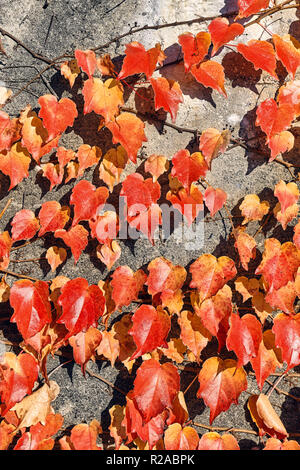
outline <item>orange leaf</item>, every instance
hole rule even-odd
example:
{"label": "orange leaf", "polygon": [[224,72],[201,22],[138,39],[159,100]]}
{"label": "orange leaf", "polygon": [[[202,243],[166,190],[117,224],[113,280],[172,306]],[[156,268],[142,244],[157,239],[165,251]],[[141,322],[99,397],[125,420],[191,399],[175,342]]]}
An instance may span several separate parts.
{"label": "orange leaf", "polygon": [[274,160],[279,154],[287,152],[293,149],[295,141],[294,135],[291,132],[287,131],[283,131],[278,134],[273,135],[269,138],[268,145],[271,151],[271,156],[269,160],[270,162]]}
{"label": "orange leaf", "polygon": [[123,112],[117,117],[115,121],[107,123],[107,126],[113,135],[113,143],[119,143],[123,146],[127,153],[130,160],[134,163],[136,163],[137,153],[141,146],[143,142],[147,142],[147,139],[145,135],[144,130],[145,124],[136,116],[128,112]]}
{"label": "orange leaf", "polygon": [[293,243],[287,242],[281,245],[277,239],[273,238],[265,239],[265,248],[262,261],[256,270],[254,274],[263,274],[266,284],[267,282],[268,292],[272,292],[274,289],[277,290],[286,285],[290,281],[294,281],[295,274],[300,264],[300,253]]}
{"label": "orange leaf", "polygon": [[154,296],[159,293],[166,292],[175,292],[182,287],[185,281],[186,277],[186,271],[183,267],[178,265],[176,266],[170,261],[162,257],[158,257],[151,261],[148,265],[148,269],[149,273],[146,284],[148,287],[148,291],[150,295]]}
{"label": "orange leaf", "polygon": [[113,289],[112,292],[112,298],[116,305],[116,309],[130,304],[133,300],[137,300],[139,292],[141,291],[147,277],[145,273],[141,270],[134,272],[127,266],[119,266],[114,272],[112,276],[111,285]]}
{"label": "orange leaf", "polygon": [[259,430],[260,435],[268,434],[269,436],[281,439],[287,438],[288,434],[284,426],[279,417],[272,406],[267,395],[261,393],[260,395],[251,395],[248,401],[248,408],[250,412],[251,416],[253,420],[256,424]]}
{"label": "orange leaf", "polygon": [[52,246],[47,250],[46,254],[46,258],[51,267],[52,272],[54,272],[57,268],[59,266],[65,261],[67,257],[67,253],[65,249],[56,246]]}
{"label": "orange leaf", "polygon": [[102,335],[100,331],[97,328],[91,327],[85,332],[82,331],[71,337],[68,340],[73,349],[73,354],[75,362],[81,365],[82,371],[84,375],[85,369],[87,363],[90,359],[94,360],[95,352],[101,341]]}
{"label": "orange leaf", "polygon": [[192,66],[201,62],[205,57],[208,53],[211,42],[211,38],[210,33],[206,32],[199,32],[195,37],[190,33],[185,33],[178,36],[178,41],[182,48],[184,56],[184,61],[185,71],[189,72]]}
{"label": "orange leaf", "polygon": [[216,432],[209,432],[202,435],[199,443],[198,450],[240,450],[240,449],[235,437],[229,434],[223,434],[222,436]]}
{"label": "orange leaf", "polygon": [[169,169],[169,162],[165,156],[153,154],[149,156],[145,162],[144,167],[146,172],[150,173],[153,177],[153,181],[156,182],[159,177],[165,172]]}
{"label": "orange leaf", "polygon": [[294,80],[281,87],[280,87],[277,99],[280,106],[281,107],[283,107],[283,105],[289,105],[293,107],[295,117],[298,117],[300,114],[300,80]]}
{"label": "orange leaf", "polygon": [[227,130],[221,132],[216,129],[212,128],[208,128],[202,132],[200,139],[200,149],[205,158],[206,161],[209,168],[211,167],[211,161],[218,156],[219,153],[223,153],[225,152],[230,140],[230,132]]}
{"label": "orange leaf", "polygon": [[0,154],[0,169],[2,173],[10,177],[10,183],[9,190],[15,187],[19,183],[26,177],[28,177],[28,171],[31,160],[30,155],[25,147],[22,147],[21,143],[17,141],[17,143],[13,145],[9,151],[4,150]]}
{"label": "orange leaf", "polygon": [[227,97],[227,95],[224,87],[225,77],[224,71],[224,67],[216,61],[210,60],[203,62],[199,65],[193,65],[190,71],[197,81],[206,87],[209,87],[215,89],[225,97]]}
{"label": "orange leaf", "polygon": [[260,220],[269,212],[269,203],[266,201],[260,202],[260,198],[255,194],[250,194],[245,196],[242,202],[239,207],[244,218],[242,225],[247,224],[249,221]]}
{"label": "orange leaf", "polygon": [[117,80],[110,78],[104,82],[99,78],[90,78],[84,82],[82,93],[84,97],[84,115],[93,111],[97,114],[102,115],[107,123],[115,118],[115,116],[119,114],[119,107],[124,104],[123,97],[123,87]]}
{"label": "orange leaf", "polygon": [[300,450],[300,445],[294,440],[287,440],[287,439],[282,442],[278,439],[274,438],[269,438],[266,442],[266,444],[263,450]]}
{"label": "orange leaf", "polygon": [[97,255],[98,259],[100,259],[102,263],[104,263],[109,271],[110,271],[115,262],[120,258],[121,254],[121,248],[117,241],[116,240],[112,240],[109,244],[105,244],[97,247]]}
{"label": "orange leaf", "polygon": [[232,292],[229,286],[226,285],[216,293],[216,295],[203,301],[204,302],[199,302],[199,293],[191,293],[191,301],[192,305],[195,310],[196,314],[200,317],[202,321],[204,326],[209,330],[212,335],[217,336],[219,328],[220,322],[225,318],[230,316],[232,312]]}
{"label": "orange leaf", "polygon": [[78,225],[78,222],[85,220],[89,220],[96,217],[98,213],[104,205],[109,195],[109,193],[106,187],[99,187],[97,188],[87,180],[82,180],[76,184],[72,191],[72,194],[70,198],[70,204],[74,205],[74,216],[72,226]]}
{"label": "orange leaf", "polygon": [[120,183],[120,177],[127,163],[128,159],[127,153],[124,148],[120,145],[118,145],[117,148],[112,148],[108,150],[102,159],[99,169],[99,178],[103,180],[107,185],[109,187],[109,191],[112,192],[114,185]]}
{"label": "orange leaf", "polygon": [[203,196],[198,187],[191,183],[190,189],[187,190],[182,187],[177,191],[169,191],[166,196],[166,199],[170,201],[175,209],[182,213],[187,220],[189,225],[196,219],[200,211],[203,211],[204,208],[203,203]]}
{"label": "orange leaf", "polygon": [[178,423],[174,423],[167,428],[165,432],[164,438],[165,450],[196,450],[199,442],[199,437],[195,429],[189,426],[183,427]]}
{"label": "orange leaf", "polygon": [[74,84],[76,79],[80,72],[76,59],[71,59],[73,60],[63,62],[61,65],[60,71],[63,76],[69,81],[70,85],[71,89],[72,88]]}
{"label": "orange leaf", "polygon": [[236,231],[235,240],[236,240],[234,246],[238,251],[240,259],[242,266],[245,270],[248,270],[248,265],[251,259],[255,259],[256,255],[256,242],[254,238],[245,232],[241,230]]}
{"label": "orange leaf", "polygon": [[294,108],[289,104],[283,104],[278,106],[274,99],[270,98],[262,102],[258,107],[256,113],[257,116],[256,121],[256,125],[261,127],[262,131],[266,134],[269,139],[275,134],[279,134],[283,131],[287,129],[290,125],[294,118]]}
{"label": "orange leaf", "polygon": [[102,155],[102,152],[100,148],[96,146],[92,147],[86,144],[82,144],[79,148],[76,154],[77,160],[78,158],[79,165],[77,177],[79,177],[84,174],[85,169],[89,168],[98,163],[99,160]]}
{"label": "orange leaf", "polygon": [[275,343],[277,347],[281,348],[283,360],[287,363],[288,369],[289,370],[296,366],[300,364],[300,314],[292,316],[280,313],[274,319],[272,331],[274,332],[275,336]]}
{"label": "orange leaf", "polygon": [[7,352],[0,357],[0,375],[1,373],[0,389],[1,400],[5,405],[4,410],[2,407],[1,412],[2,416],[4,416],[8,410],[23,399],[26,395],[31,393],[35,382],[38,377],[38,365],[35,359],[29,354],[25,353],[21,353],[17,356],[11,352]]}
{"label": "orange leaf", "polygon": [[296,183],[292,182],[291,182],[287,184],[282,180],[281,180],[277,183],[275,187],[274,194],[278,199],[280,203],[281,207],[281,211],[284,212],[288,209],[287,208],[297,203],[300,195],[300,193]]}
{"label": "orange leaf", "polygon": [[70,437],[65,436],[59,440],[60,445],[62,450],[102,450],[96,443],[98,434],[102,432],[101,426],[97,420],[93,420],[90,424],[79,424],[73,427],[71,433]]}
{"label": "orange leaf", "polygon": [[200,357],[202,350],[206,347],[208,343],[211,339],[211,335],[208,330],[204,327],[200,318],[196,315],[191,312],[187,311],[182,311],[178,319],[178,323],[181,328],[180,337],[183,343],[191,350],[195,357],[197,362],[200,362]]}

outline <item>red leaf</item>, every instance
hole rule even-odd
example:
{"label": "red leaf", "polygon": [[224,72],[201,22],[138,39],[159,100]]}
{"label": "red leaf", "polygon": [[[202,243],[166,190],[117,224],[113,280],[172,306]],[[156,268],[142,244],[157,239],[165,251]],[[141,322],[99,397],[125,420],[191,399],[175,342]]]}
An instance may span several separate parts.
{"label": "red leaf", "polygon": [[62,238],[65,244],[70,248],[76,264],[82,252],[86,247],[88,243],[88,238],[89,232],[81,225],[75,225],[68,231],[61,229],[56,230],[54,236],[57,238]]}
{"label": "red leaf", "polygon": [[70,336],[73,336],[80,332],[87,331],[90,326],[97,327],[97,320],[103,315],[105,308],[105,299],[100,288],[96,285],[89,286],[88,281],[82,278],[77,278],[68,281],[61,289],[61,294],[58,299],[58,303],[62,308],[62,314],[56,322],[64,324],[69,331]]}
{"label": "red leaf", "polygon": [[300,253],[292,242],[287,242],[281,245],[279,241],[273,237],[265,240],[265,248],[262,261],[256,270],[254,274],[263,274],[265,282],[267,282],[268,292],[272,292],[273,290],[277,290],[284,286],[290,281],[294,281],[295,274],[300,264]]}
{"label": "red leaf", "polygon": [[259,12],[261,9],[265,9],[269,6],[270,0],[238,0],[239,12],[238,18],[244,18],[252,15]]}
{"label": "red leaf", "polygon": [[274,33],[272,37],[275,47],[277,56],[294,80],[296,72],[300,64],[300,51],[293,43],[294,38],[292,36],[288,35],[281,37]]}
{"label": "red leaf", "polygon": [[5,270],[8,267],[10,259],[10,253],[13,241],[12,240],[8,232],[9,231],[5,231],[1,233],[0,234],[0,268]]}
{"label": "red leaf", "polygon": [[72,226],[77,225],[79,221],[85,220],[89,220],[97,216],[98,211],[103,207],[109,195],[109,190],[105,187],[99,187],[97,188],[88,181],[86,180],[82,180],[76,184],[72,191],[72,194],[70,198],[70,204],[74,204],[74,216]]}
{"label": "red leaf", "polygon": [[144,73],[148,80],[152,75],[156,67],[157,62],[162,63],[165,58],[164,54],[161,50],[160,44],[158,44],[154,47],[146,51],[144,47],[141,43],[135,41],[126,45],[125,54],[125,58],[123,62],[122,68],[118,76],[118,79],[123,79],[131,75],[142,73]]}
{"label": "red leaf", "polygon": [[147,139],[145,135],[144,130],[145,124],[136,116],[128,112],[122,112],[116,119],[115,121],[107,123],[107,126],[113,135],[113,143],[120,143],[125,149],[128,155],[128,158],[134,163],[136,163],[137,153],[141,146],[143,142],[147,142]]}
{"label": "red leaf", "polygon": [[112,298],[116,305],[116,309],[120,308],[120,307],[129,305],[132,301],[138,299],[138,295],[142,288],[147,278],[146,274],[141,270],[134,272],[127,266],[119,266],[114,272],[112,276],[111,284],[112,288]]}
{"label": "red leaf", "polygon": [[20,138],[19,131],[19,124],[17,119],[10,119],[9,115],[0,109],[0,150],[9,150],[14,142]]}
{"label": "red leaf", "polygon": [[219,48],[228,43],[236,37],[244,33],[244,28],[242,24],[236,23],[229,25],[229,21],[225,18],[217,18],[212,21],[208,27],[209,31],[211,35],[211,39],[214,46],[212,52],[212,56],[217,52]]}
{"label": "red leaf", "polygon": [[263,337],[259,347],[258,352],[256,356],[250,360],[251,364],[256,376],[256,381],[261,391],[265,381],[277,368],[282,366],[281,350],[278,348],[276,348],[275,342],[275,338],[274,334],[271,330],[267,330],[263,333]]}
{"label": "red leaf", "polygon": [[13,242],[21,240],[27,240],[33,238],[36,233],[40,227],[38,219],[35,217],[34,213],[30,210],[23,209],[17,212],[13,218],[11,223],[12,227],[12,238]]}
{"label": "red leaf", "polygon": [[257,116],[256,121],[256,125],[261,127],[261,128],[269,138],[275,134],[279,134],[283,131],[289,127],[294,118],[294,110],[292,106],[287,104],[277,106],[277,104],[274,99],[270,98],[262,102],[258,107],[256,113]]}
{"label": "red leaf", "polygon": [[116,238],[119,231],[119,220],[116,212],[112,211],[106,211],[103,215],[99,215],[95,218],[89,221],[89,225],[91,230],[91,236],[96,239],[102,244],[110,245],[112,241]]}
{"label": "red leaf", "polygon": [[178,41],[182,48],[184,56],[184,61],[185,71],[189,72],[192,66],[200,63],[204,59],[208,52],[211,42],[211,38],[210,33],[206,32],[199,32],[195,37],[190,33],[186,33],[182,34],[178,37]]}
{"label": "red leaf", "polygon": [[160,197],[160,184],[157,182],[153,182],[152,178],[148,178],[144,180],[143,176],[137,173],[132,173],[126,177],[122,184],[122,189],[119,196],[126,198],[126,202],[128,209],[128,216],[134,216],[138,213],[143,212],[147,209],[153,204],[157,202]]}
{"label": "red leaf", "polygon": [[192,182],[197,181],[201,177],[205,177],[208,167],[206,162],[201,152],[196,152],[191,155],[187,148],[179,151],[173,156],[172,161],[173,167],[171,172],[172,176],[177,178],[182,184],[186,190],[189,190]]}
{"label": "red leaf", "polygon": [[102,335],[100,331],[96,328],[90,327],[86,332],[82,331],[73,336],[71,336],[68,340],[73,349],[73,355],[75,362],[81,365],[82,371],[84,375],[85,372],[86,364],[90,359],[94,359],[95,352],[101,341]]}
{"label": "red leaf", "polygon": [[256,255],[256,242],[254,238],[242,230],[235,231],[235,242],[234,246],[238,251],[240,259],[242,266],[245,270],[248,270],[248,265],[251,259],[255,259]]}
{"label": "red leaf", "polygon": [[154,296],[159,293],[167,292],[174,293],[183,286],[186,278],[186,271],[183,267],[178,265],[176,266],[170,261],[162,257],[158,257],[160,258],[156,258],[149,263],[147,268],[149,272],[146,284],[148,287],[148,291],[150,295]]}
{"label": "red leaf", "polygon": [[78,66],[81,67],[82,71],[84,72],[91,78],[94,73],[97,66],[97,62],[95,52],[91,50],[87,50],[83,51],[83,50],[76,49],[75,52],[75,57],[77,61]]}
{"label": "red leaf", "polygon": [[297,203],[300,195],[300,193],[296,183],[292,182],[291,182],[287,184],[282,180],[280,180],[276,185],[275,187],[274,194],[278,199],[280,203],[281,209],[283,213],[287,210],[287,208]]}
{"label": "red leaf", "polygon": [[20,353],[17,357],[13,352],[6,352],[0,359],[0,389],[1,401],[5,404],[5,408],[0,411],[3,417],[8,410],[23,399],[26,394],[30,394],[34,385],[34,384],[38,377],[38,365],[35,359],[29,354]]}
{"label": "red leaf", "polygon": [[278,79],[277,75],[275,71],[277,65],[275,51],[272,45],[266,41],[262,41],[253,39],[246,44],[241,43],[237,45],[237,51],[242,54],[245,59],[251,62],[254,66],[256,70],[261,69],[267,72],[276,79]]}
{"label": "red leaf", "polygon": [[190,272],[192,275],[192,280],[190,284],[190,287],[198,289],[201,301],[202,301],[216,294],[218,290],[222,288],[230,279],[234,278],[237,272],[234,262],[230,258],[223,256],[217,259],[216,257],[210,254],[202,254],[190,267]]}
{"label": "red leaf", "polygon": [[17,323],[17,327],[25,340],[33,336],[41,330],[43,326],[52,321],[51,310],[51,306],[49,300],[49,291],[48,284],[43,281],[38,281],[34,283],[26,278],[15,282],[12,287],[10,293],[10,303],[14,311],[11,321]]}
{"label": "red leaf", "polygon": [[178,191],[169,191],[166,196],[166,199],[170,201],[175,209],[182,213],[187,220],[189,225],[196,219],[200,211],[204,210],[203,202],[203,198],[202,194],[196,185],[192,184],[189,190],[187,190],[181,187]]}
{"label": "red leaf", "polygon": [[176,367],[169,363],[161,364],[153,358],[142,363],[142,365],[138,368],[136,378],[134,382],[133,397],[137,404],[138,408],[146,422],[163,412],[167,407],[171,407],[174,399],[179,390],[180,384],[180,378],[178,373]]}
{"label": "red leaf", "polygon": [[156,79],[153,78],[149,79],[154,91],[155,101],[155,110],[162,108],[167,112],[171,114],[172,121],[175,123],[179,104],[183,102],[183,98],[181,89],[179,83],[175,81],[161,77]]}
{"label": "red leaf", "polygon": [[289,370],[296,366],[300,365],[300,314],[293,316],[287,315],[280,312],[275,318],[273,322],[273,326],[272,330],[275,335],[275,343],[277,347],[281,348],[283,361],[287,362],[287,370]]}
{"label": "red leaf", "polygon": [[49,141],[53,139],[57,136],[63,133],[69,126],[72,127],[75,119],[78,115],[77,109],[75,103],[68,98],[63,98],[58,102],[56,96],[50,95],[45,95],[39,98],[38,102],[41,107],[39,115],[43,120],[43,126],[47,129],[48,133],[48,139]]}
{"label": "red leaf", "polygon": [[39,217],[41,227],[38,235],[39,237],[43,236],[47,232],[54,232],[59,229],[61,229],[65,226],[69,219],[69,213],[70,211],[68,207],[66,206],[61,207],[60,203],[56,201],[48,201],[43,203],[40,210],[38,217]]}
{"label": "red leaf", "polygon": [[129,332],[132,336],[137,348],[131,357],[130,360],[136,359],[144,354],[152,351],[158,347],[167,347],[166,339],[170,329],[171,325],[170,317],[164,310],[159,307],[156,309],[151,305],[141,305],[135,312],[132,318],[133,326]]}
{"label": "red leaf", "polygon": [[210,60],[201,63],[200,65],[193,65],[191,68],[191,72],[197,81],[206,87],[210,87],[215,89],[225,97],[227,96],[224,86],[225,78],[224,69],[222,65],[214,61]]}
{"label": "red leaf", "polygon": [[203,399],[205,403],[210,409],[210,425],[214,420],[222,411],[226,411],[231,405],[233,403],[238,405],[238,398],[241,393],[247,389],[247,379],[246,374],[243,368],[237,368],[237,362],[230,359],[223,360],[217,357],[211,357],[205,361],[200,371],[198,378],[200,383],[200,387],[197,393],[197,397]]}
{"label": "red leaf", "polygon": [[206,190],[204,194],[204,200],[206,205],[209,210],[212,217],[223,207],[226,202],[227,198],[227,196],[226,192],[219,188],[214,189],[214,188],[210,186]]}
{"label": "red leaf", "polygon": [[238,314],[232,313],[230,320],[230,328],[227,335],[226,346],[229,351],[233,350],[238,358],[237,367],[240,367],[248,363],[252,358],[257,356],[259,346],[262,340],[262,328],[261,323],[257,320],[255,316],[251,314],[247,314],[240,318]]}

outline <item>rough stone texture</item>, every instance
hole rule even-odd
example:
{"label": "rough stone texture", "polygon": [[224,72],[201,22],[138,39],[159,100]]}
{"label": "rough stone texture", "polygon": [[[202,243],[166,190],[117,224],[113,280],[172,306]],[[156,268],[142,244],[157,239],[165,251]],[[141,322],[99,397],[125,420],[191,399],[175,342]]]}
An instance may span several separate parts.
{"label": "rough stone texture", "polygon": [[[109,2],[98,0],[52,0],[48,2],[32,0],[2,0],[0,7],[0,25],[36,52],[52,58],[77,48],[84,49],[100,45],[136,26],[165,23],[235,11],[237,7],[235,1],[224,1],[174,0],[113,0]],[[223,63],[226,73],[227,100],[216,92],[203,87],[189,75],[185,76],[182,64],[170,65],[155,73],[179,81],[184,95],[184,104],[180,106],[176,125],[202,130],[209,127],[230,129],[234,137],[253,137],[255,130],[253,124],[257,102],[273,95],[277,86],[275,80],[257,71],[231,49],[224,48],[215,58]],[[245,194],[255,193],[275,203],[270,194],[279,179],[289,181],[292,177],[286,168],[276,163],[267,164],[267,158],[236,146],[214,161],[207,179],[214,187],[220,187],[228,193],[228,208],[238,215],[237,208]],[[92,418],[103,419],[103,424],[108,423],[108,409],[115,403],[123,403],[123,396],[95,378],[83,378],[79,366],[67,364],[52,376],[60,384],[61,392],[54,405],[56,411],[64,415],[66,427],[81,422],[89,422]],[[231,227],[224,211],[213,220],[207,218],[204,229],[204,246],[196,250],[187,250],[172,237],[165,242],[157,241],[153,247],[146,239],[122,242],[122,256],[113,268],[125,264],[135,270],[146,265],[153,257],[164,256],[173,262],[186,266],[202,253],[235,256],[228,248],[227,239]],[[49,186],[41,176],[39,168],[34,167],[30,176],[8,194],[8,178],[1,175],[1,208],[10,197],[13,201],[1,221],[1,230],[6,229],[15,212],[23,208],[38,210],[43,202],[55,199],[67,204],[74,182],[49,190]],[[0,55],[0,80],[15,92],[47,65],[34,58],[6,36],[2,42],[8,57]],[[152,153],[165,154],[169,159],[178,150],[186,147],[192,150],[196,148],[190,134],[182,133],[163,125],[163,121],[146,120],[146,133],[148,140],[140,151],[137,168],[143,171],[142,158]],[[181,53],[176,38],[184,31],[196,32],[207,29],[205,24],[139,32],[114,43],[104,51],[120,59],[124,51],[124,45],[132,40],[140,41],[148,48],[160,41],[171,63]],[[81,96],[76,94],[78,86],[71,92],[66,81],[52,68],[40,80],[36,81],[4,109],[12,115],[17,115],[29,102],[35,109],[39,95],[52,93],[58,96],[73,96],[78,106],[82,106]],[[94,114],[80,117],[76,122],[75,130],[65,136],[60,143],[75,150],[82,142],[108,148],[107,134],[102,138],[97,132],[98,120]],[[88,248],[75,266],[72,257],[57,272],[71,278],[82,276],[94,283],[109,273]],[[299,404],[288,397],[273,393],[272,400],[289,432],[299,432]],[[299,35],[299,21],[293,9],[265,21],[269,29],[280,34],[284,32]],[[220,415],[214,422],[215,426],[251,427],[248,411],[241,406],[232,405],[229,411]],[[117,368],[112,369],[106,362],[91,366],[95,372],[99,369],[102,376],[126,391],[132,387],[132,379]],[[199,422],[209,424],[209,411],[196,396],[197,385],[193,384],[186,396],[192,418]],[[18,272],[47,280],[53,277],[46,261],[11,265]],[[40,240],[16,252],[14,259],[32,258],[44,255],[53,240],[50,236],[45,242]],[[269,225],[264,232],[270,238],[273,234],[283,240],[291,236],[292,229],[282,230]],[[243,40],[254,38],[268,38],[267,33],[257,25],[249,28]],[[254,436],[238,434],[238,439],[242,448],[249,448],[257,440]],[[299,383],[294,379],[291,384],[283,383],[282,388],[300,397]],[[138,110],[145,104],[128,89],[128,105],[135,103]],[[250,378],[248,392],[242,394],[239,403],[244,404],[249,392],[259,393],[254,381]],[[85,172],[83,178],[98,183],[98,167]],[[17,332],[11,327],[4,329],[4,336],[12,340]],[[182,373],[183,390],[193,378],[190,373]],[[299,164],[297,149],[285,158]],[[57,366],[61,359],[49,359],[49,370]],[[263,236],[258,237],[259,250],[263,248]],[[122,178],[134,169],[131,163]],[[161,181],[163,191],[168,181],[162,177]],[[5,308],[0,305],[1,315],[6,316]],[[281,69],[280,78],[284,79],[285,75]],[[258,225],[252,224],[253,234]]]}

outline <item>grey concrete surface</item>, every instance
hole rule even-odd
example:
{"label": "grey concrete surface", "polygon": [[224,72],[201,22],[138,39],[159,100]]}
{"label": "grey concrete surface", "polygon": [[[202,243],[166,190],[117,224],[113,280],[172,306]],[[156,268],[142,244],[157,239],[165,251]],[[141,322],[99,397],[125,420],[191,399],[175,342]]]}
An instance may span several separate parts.
{"label": "grey concrete surface", "polygon": [[[135,26],[154,25],[228,12],[236,11],[236,1],[174,0],[85,0],[26,0],[2,0],[0,4],[0,26],[37,52],[51,58],[76,48],[84,49],[103,44]],[[209,127],[230,129],[234,137],[253,137],[256,131],[253,123],[257,102],[275,94],[277,85],[273,79],[257,71],[232,50],[225,48],[215,57],[225,66],[227,100],[216,92],[204,88],[190,76],[185,76],[182,64],[170,65],[155,73],[179,81],[184,94],[184,102],[179,109],[176,125],[202,130]],[[236,147],[213,161],[212,170],[207,177],[209,183],[228,192],[228,208],[238,215],[237,208],[245,194],[256,193],[274,204],[271,192],[279,179],[290,181],[291,175],[285,167],[274,162],[270,164],[259,154]],[[65,427],[96,418],[108,424],[108,410],[114,403],[122,403],[123,398],[95,378],[83,378],[79,367],[69,365],[58,370],[53,377],[60,384],[61,392],[54,405],[55,410],[65,416]],[[202,253],[235,256],[226,240],[231,227],[225,213],[213,220],[207,218],[204,225],[205,240],[202,249],[188,251],[171,236],[166,242],[157,241],[153,247],[146,239],[122,242],[122,256],[113,268],[126,264],[135,270],[146,265],[153,257],[164,256],[175,263],[186,266]],[[6,228],[16,212],[24,207],[37,211],[43,202],[54,199],[67,204],[74,182],[49,190],[49,186],[41,176],[39,168],[35,166],[30,172],[30,176],[8,193],[8,177],[0,176],[1,208],[10,197],[13,201],[1,221],[1,230]],[[45,66],[43,62],[34,58],[9,38],[5,37],[1,40],[8,56],[0,55],[0,79],[15,93]],[[153,153],[164,154],[169,158],[181,148],[196,149],[190,134],[182,134],[155,121],[146,120],[146,133],[148,140],[141,149],[136,167],[142,172],[143,157]],[[196,32],[207,29],[205,24],[139,32],[114,43],[103,51],[121,60],[125,44],[133,40],[140,41],[148,48],[160,41],[168,56],[168,61],[174,60],[180,52],[176,44],[178,35],[186,31]],[[80,95],[76,97],[59,73],[51,68],[42,79],[36,81],[4,109],[14,117],[29,103],[36,109],[38,96],[49,92],[60,96],[69,96],[82,103]],[[108,275],[104,265],[97,260],[93,251],[86,249],[75,267],[73,258],[69,258],[58,272],[71,278],[82,276],[94,283]],[[94,145],[106,145],[97,132],[97,121],[92,114],[80,118],[76,121],[75,130],[66,134],[60,143],[75,150],[82,142]],[[258,392],[255,382],[250,377],[248,391],[243,393],[238,406],[232,405],[229,411],[220,415],[213,423],[217,426],[250,427],[248,411],[242,407],[249,391]],[[273,393],[272,400],[289,432],[299,432],[299,404],[289,398]],[[280,34],[288,32],[296,36],[300,23],[293,9],[276,15],[265,23],[269,29]],[[196,384],[186,394],[190,412],[195,420],[208,424],[209,410],[204,407],[202,400],[196,399]],[[17,272],[47,280],[53,277],[45,261],[14,265]],[[132,387],[132,378],[105,363],[99,364],[101,374],[125,390]],[[15,259],[43,256],[53,240],[50,235],[45,242],[41,240],[18,251]],[[284,231],[268,224],[264,234],[278,237],[283,241],[291,238],[292,227]],[[258,25],[249,28],[243,40],[269,37]],[[254,436],[238,434],[237,438],[242,448],[249,448],[258,441]],[[285,390],[300,397],[299,382],[294,381],[290,384],[284,383]],[[86,171],[83,178],[98,183],[98,167]],[[286,157],[287,161],[299,162],[299,148]],[[139,100],[128,91],[128,104],[140,105]],[[4,338],[15,337],[12,326],[3,330]],[[182,390],[191,380],[190,374],[182,373]],[[48,360],[50,370],[59,364],[59,358]],[[258,236],[258,248],[262,251],[264,236]],[[130,163],[122,178],[135,167]],[[163,191],[168,181],[162,177],[161,181]],[[284,71],[280,71],[280,79],[285,79]],[[97,372],[99,365],[90,365]],[[253,234],[258,227],[252,224]],[[114,190],[117,195],[120,185]]]}

